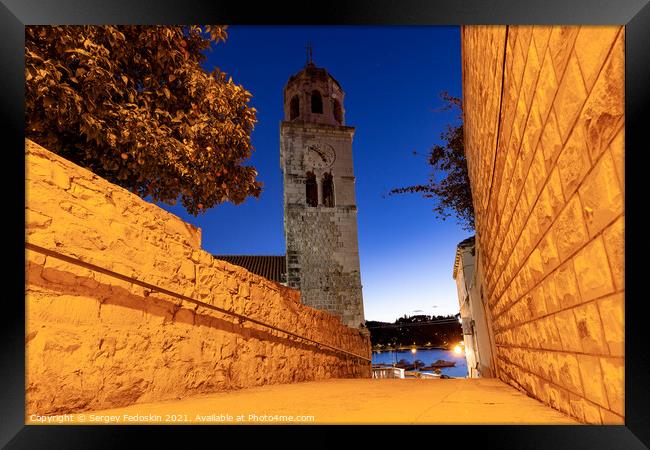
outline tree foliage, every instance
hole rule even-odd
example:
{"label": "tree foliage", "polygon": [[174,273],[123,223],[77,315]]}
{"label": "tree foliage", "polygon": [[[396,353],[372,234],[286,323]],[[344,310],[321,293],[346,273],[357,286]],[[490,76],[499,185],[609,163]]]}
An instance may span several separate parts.
{"label": "tree foliage", "polygon": [[253,150],[250,138],[257,112],[248,103],[252,95],[217,69],[208,74],[200,65],[205,61],[205,50],[228,37],[224,26],[34,26],[26,26],[26,136],[54,152],[143,197],[151,196],[153,200],[174,204],[179,197],[187,211],[193,215],[228,200],[238,205],[249,196],[259,196],[262,184],[255,180],[257,173],[253,167],[242,165]]}
{"label": "tree foliage", "polygon": [[449,124],[441,135],[444,144],[432,147],[428,155],[428,164],[432,167],[432,171],[426,184],[420,184],[391,190],[389,194],[419,193],[426,198],[431,198],[436,201],[433,211],[439,217],[444,220],[453,213],[466,230],[474,230],[474,211],[466,159],[464,149],[462,115],[462,103],[460,99],[443,92],[441,97],[445,103],[441,110],[459,110],[458,118],[460,123],[453,125]]}

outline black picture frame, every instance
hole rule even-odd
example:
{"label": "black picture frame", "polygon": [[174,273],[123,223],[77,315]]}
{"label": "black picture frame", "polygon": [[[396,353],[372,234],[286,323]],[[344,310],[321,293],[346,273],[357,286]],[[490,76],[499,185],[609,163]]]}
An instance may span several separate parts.
{"label": "black picture frame", "polygon": [[[4,221],[17,236],[24,231],[24,146],[24,26],[31,24],[176,24],[205,23],[297,25],[432,25],[489,24],[606,24],[626,26],[626,207],[626,243],[625,426],[462,426],[417,427],[426,433],[413,440],[411,429],[394,431],[371,427],[362,434],[364,445],[384,445],[387,437],[396,436],[406,445],[429,445],[441,436],[452,436],[457,445],[487,448],[582,448],[633,449],[650,447],[650,428],[648,384],[648,328],[643,306],[649,295],[643,290],[649,245],[645,236],[647,187],[641,185],[644,175],[643,153],[647,146],[644,127],[650,80],[650,7],[647,0],[538,0],[532,1],[510,0],[417,0],[395,1],[388,0],[344,1],[294,4],[277,2],[253,3],[232,1],[111,0],[1,0],[0,19],[2,23],[0,89],[4,135],[3,195],[5,204],[11,204]],[[11,294],[4,297],[4,325],[1,329],[0,445],[10,448],[130,448],[136,445],[134,439],[143,434],[150,446],[157,440],[169,443],[170,431],[183,433],[187,442],[201,442],[206,433],[223,435],[225,428],[190,426],[37,426],[24,424],[25,362],[24,300],[24,238],[5,234],[5,286],[12,286]],[[331,434],[329,427],[291,427],[291,432],[300,434],[290,440],[303,445],[323,444],[319,437]],[[251,436],[250,427],[235,427],[243,440]],[[264,431],[275,432],[290,427],[264,427]],[[292,444],[282,438],[281,445]]]}

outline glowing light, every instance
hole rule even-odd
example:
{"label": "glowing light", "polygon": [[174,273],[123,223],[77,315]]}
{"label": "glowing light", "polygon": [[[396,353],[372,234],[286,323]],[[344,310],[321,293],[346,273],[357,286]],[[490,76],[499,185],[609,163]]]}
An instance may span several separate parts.
{"label": "glowing light", "polygon": [[411,351],[414,355],[415,354],[417,350],[414,348],[412,348]]}
{"label": "glowing light", "polygon": [[460,345],[458,345],[454,347],[453,351],[457,354],[461,354],[463,350],[462,349]]}

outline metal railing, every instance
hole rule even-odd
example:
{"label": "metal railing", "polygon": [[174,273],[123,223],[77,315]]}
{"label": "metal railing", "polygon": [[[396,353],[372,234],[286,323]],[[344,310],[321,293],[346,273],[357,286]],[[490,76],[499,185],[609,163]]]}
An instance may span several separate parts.
{"label": "metal railing", "polygon": [[249,322],[308,342],[319,347],[323,347],[335,352],[344,354],[359,359],[370,362],[372,359],[339,348],[331,345],[320,342],[247,316],[215,306],[158,286],[147,283],[137,279],[81,260],[25,241],[25,248],[70,263],[77,265],[96,272],[102,273],[127,282],[135,284],[152,291],[172,296],[184,301],[239,319],[241,324],[243,322]]}
{"label": "metal railing", "polygon": [[394,367],[372,367],[372,378],[382,379],[389,378],[401,378],[401,379],[405,378],[405,369]]}
{"label": "metal railing", "polygon": [[415,371],[406,371],[405,369],[396,367],[372,367],[372,378],[379,379],[386,379],[401,378],[399,379],[410,378],[435,379],[441,378],[441,375],[431,373]]}

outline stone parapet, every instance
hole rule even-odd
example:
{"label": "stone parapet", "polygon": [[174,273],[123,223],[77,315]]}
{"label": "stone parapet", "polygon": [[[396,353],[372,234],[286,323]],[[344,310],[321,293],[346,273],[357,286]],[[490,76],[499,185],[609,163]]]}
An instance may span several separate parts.
{"label": "stone parapet", "polygon": [[[262,385],[342,377],[370,377],[370,362],[323,348],[249,322],[241,322],[228,315],[87,268],[35,250],[26,251],[26,413],[53,414],[120,407],[135,403],[175,399],[197,394]],[[213,257],[200,248],[200,230],[156,206],[33,143],[26,140],[26,242],[58,253],[271,325],[367,358],[371,357],[369,339],[358,330],[343,325],[338,317],[300,304],[300,293]]]}

